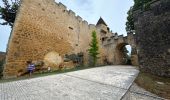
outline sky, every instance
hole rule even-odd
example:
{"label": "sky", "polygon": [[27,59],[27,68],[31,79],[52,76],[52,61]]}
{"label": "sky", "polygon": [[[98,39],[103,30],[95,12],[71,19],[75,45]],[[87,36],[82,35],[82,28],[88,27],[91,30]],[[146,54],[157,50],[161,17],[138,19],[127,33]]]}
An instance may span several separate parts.
{"label": "sky", "polygon": [[[96,24],[100,17],[102,17],[107,24],[113,32],[117,32],[120,36],[122,33],[125,37],[127,34],[126,35],[125,25],[127,16],[127,12],[129,9],[133,4],[133,0],[55,0],[56,2],[60,2],[67,6],[67,9],[69,9],[73,10],[76,14],[80,16],[90,24]],[[0,25],[0,51],[6,51],[6,48],[11,30],[12,29],[8,26],[4,26]],[[0,5],[2,5],[2,1],[0,1]],[[3,21],[1,20],[0,20],[1,23]]]}

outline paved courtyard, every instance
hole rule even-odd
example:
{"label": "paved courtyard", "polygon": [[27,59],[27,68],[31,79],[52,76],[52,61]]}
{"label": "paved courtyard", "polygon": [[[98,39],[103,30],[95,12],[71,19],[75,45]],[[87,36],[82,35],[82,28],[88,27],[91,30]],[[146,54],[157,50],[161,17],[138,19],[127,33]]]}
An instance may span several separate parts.
{"label": "paved courtyard", "polygon": [[30,79],[6,83],[1,83],[0,86],[0,100],[120,100],[126,93],[132,84],[134,80],[138,74],[139,71],[134,67],[130,66],[107,66],[103,67],[100,67],[77,71],[54,75],[49,76]]}

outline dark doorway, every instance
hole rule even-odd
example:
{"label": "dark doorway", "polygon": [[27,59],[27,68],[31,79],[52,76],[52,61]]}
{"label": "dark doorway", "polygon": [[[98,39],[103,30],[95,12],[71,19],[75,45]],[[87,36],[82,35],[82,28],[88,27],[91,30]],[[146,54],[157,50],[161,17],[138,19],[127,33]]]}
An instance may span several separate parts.
{"label": "dark doorway", "polygon": [[123,43],[118,45],[117,44],[116,51],[116,63],[120,65],[132,65],[131,60],[131,55],[132,47],[130,45]]}

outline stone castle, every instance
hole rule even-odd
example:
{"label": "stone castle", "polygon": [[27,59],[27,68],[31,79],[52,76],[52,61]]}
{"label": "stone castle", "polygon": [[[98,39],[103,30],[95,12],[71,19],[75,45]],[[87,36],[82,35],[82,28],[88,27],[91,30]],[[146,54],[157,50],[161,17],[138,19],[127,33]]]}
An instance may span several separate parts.
{"label": "stone castle", "polygon": [[[30,60],[35,61],[43,61],[46,66],[50,66],[52,70],[57,70],[60,64],[70,67],[76,66],[73,61],[65,62],[65,55],[69,55],[74,54],[83,53],[83,65],[87,65],[89,61],[89,57],[88,52],[89,46],[91,39],[91,35],[92,31],[96,31],[98,39],[100,50],[99,49],[100,54],[99,56],[98,65],[102,65],[106,62],[113,64],[123,64],[124,62],[123,54],[121,50],[126,44],[130,44],[134,50],[136,46],[134,36],[131,32],[127,37],[120,36],[116,33],[112,33],[102,18],[101,17],[96,25],[90,24],[79,16],[76,16],[72,10],[67,10],[66,6],[61,3],[57,3],[53,0],[22,0],[13,28],[9,41],[7,51],[6,61],[4,67],[4,71],[3,73],[5,78],[16,77],[20,73],[24,73],[26,70],[26,61]],[[136,55],[134,52],[134,60],[138,57]],[[136,65],[137,61],[133,61]]]}
{"label": "stone castle", "polygon": [[[91,35],[92,31],[96,31],[99,45],[99,53],[98,65],[113,64],[119,65],[120,64],[125,64],[127,59],[124,53],[124,49],[125,45],[131,45],[132,49],[131,54],[131,61],[132,65],[138,65],[138,58],[139,60],[139,68],[144,71],[161,76],[170,77],[169,54],[170,50],[169,49],[170,40],[169,35],[169,19],[170,14],[169,12],[170,8],[169,4],[170,4],[169,0],[160,0],[151,3],[151,8],[149,11],[145,11],[137,10],[134,16],[135,18],[135,26],[136,34],[128,33],[127,36],[119,35],[116,33],[112,33],[107,25],[101,17],[96,25],[90,24],[79,16],[76,16],[72,10],[67,10],[66,6],[60,3],[56,3],[55,0],[21,0],[21,4],[19,8],[11,34],[9,39],[3,73],[4,78],[10,78],[19,76],[26,71],[27,64],[25,63],[31,59],[34,63],[43,62],[45,67],[50,66],[52,70],[58,70],[61,65],[67,68],[71,68],[77,66],[77,60],[71,59],[77,57],[80,61],[82,65],[88,65],[90,61],[90,58],[88,54],[89,45],[91,41]],[[155,41],[160,40],[157,42]]]}

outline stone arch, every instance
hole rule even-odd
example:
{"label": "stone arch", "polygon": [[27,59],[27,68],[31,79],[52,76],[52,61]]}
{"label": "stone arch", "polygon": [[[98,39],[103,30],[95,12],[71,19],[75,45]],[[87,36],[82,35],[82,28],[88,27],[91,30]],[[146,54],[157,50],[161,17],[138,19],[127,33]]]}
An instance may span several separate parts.
{"label": "stone arch", "polygon": [[119,65],[126,64],[126,63],[125,59],[126,61],[125,56],[126,56],[124,52],[124,47],[129,44],[126,43],[121,43],[117,45],[115,49],[116,53],[115,54],[115,60],[116,64],[121,64]]}
{"label": "stone arch", "polygon": [[124,42],[120,43],[118,43],[115,48],[116,53],[115,54],[115,64],[120,65],[128,64],[127,63],[128,55],[125,54],[127,54],[126,51],[123,50],[127,50],[125,48],[126,45],[130,45],[131,47],[131,52],[130,50],[131,54],[130,57],[131,63],[132,65],[137,66],[138,64],[138,58],[137,53],[136,46],[135,46],[132,44]]}

